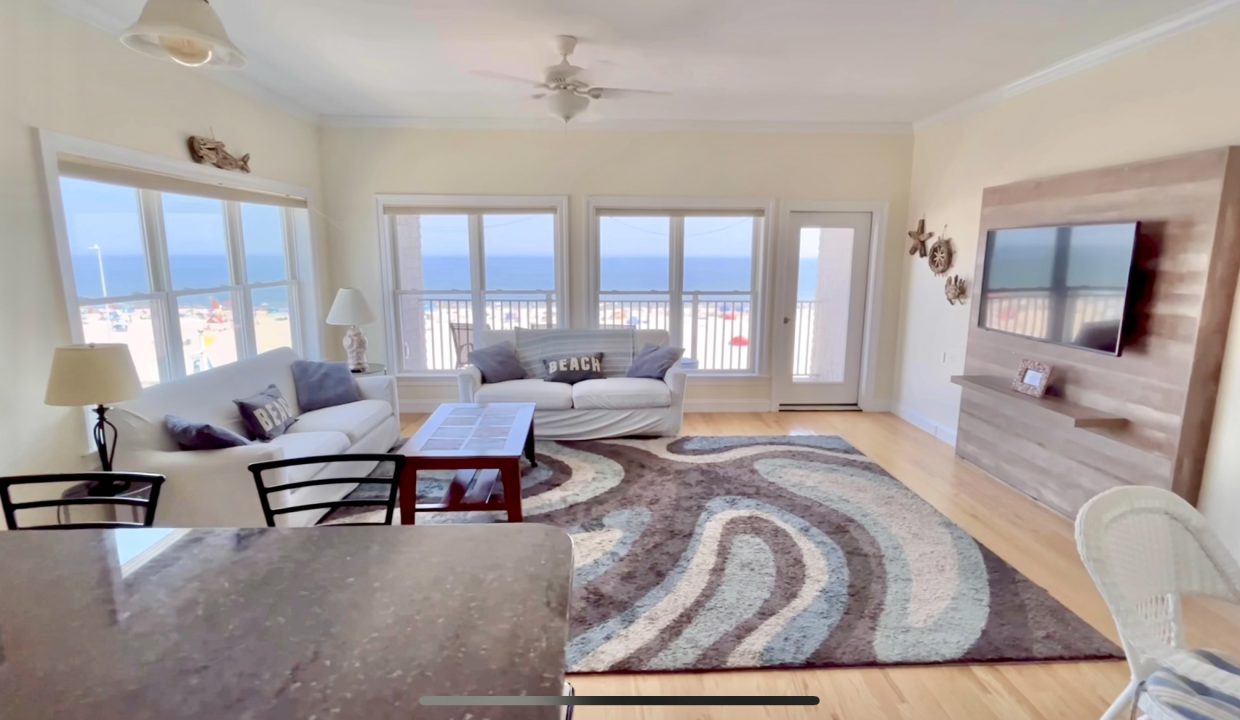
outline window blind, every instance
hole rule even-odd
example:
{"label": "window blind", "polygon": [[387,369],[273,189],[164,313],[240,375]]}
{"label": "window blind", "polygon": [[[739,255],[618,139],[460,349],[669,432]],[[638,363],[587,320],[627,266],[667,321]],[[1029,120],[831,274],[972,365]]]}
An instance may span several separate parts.
{"label": "window blind", "polygon": [[556,207],[536,208],[525,207],[515,208],[491,207],[482,206],[478,207],[461,207],[457,208],[445,207],[421,207],[384,205],[383,209],[384,215],[395,216],[426,215],[470,215],[474,214],[491,215],[538,215],[553,214],[557,212]]}
{"label": "window blind", "polygon": [[710,210],[678,210],[656,209],[632,209],[628,208],[611,210],[599,208],[594,213],[599,217],[707,217],[711,218],[730,217],[763,218],[766,213],[761,210],[743,210],[732,209]]}
{"label": "window blind", "polygon": [[247,189],[229,185],[225,182],[204,182],[98,161],[83,157],[62,155],[58,159],[58,169],[62,176],[130,187],[231,201],[299,208],[307,208],[307,203],[304,198],[253,189]]}

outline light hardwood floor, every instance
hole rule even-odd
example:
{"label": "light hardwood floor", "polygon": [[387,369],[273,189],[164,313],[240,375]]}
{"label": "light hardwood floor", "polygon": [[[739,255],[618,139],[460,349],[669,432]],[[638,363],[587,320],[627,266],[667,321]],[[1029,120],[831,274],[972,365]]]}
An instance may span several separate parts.
{"label": "light hardwood floor", "polygon": [[[580,695],[814,694],[822,699],[818,707],[776,708],[577,708],[577,720],[681,720],[703,718],[750,720],[757,717],[791,720],[830,718],[982,718],[1029,719],[1097,718],[1127,682],[1127,667],[1122,661],[1104,662],[993,664],[806,670],[778,670],[628,675],[575,675],[571,679]],[[686,414],[685,435],[840,435],[1103,633],[1115,640],[1114,625],[1076,553],[1071,523],[954,456],[952,448],[891,414],[839,413]],[[405,415],[405,434],[415,431],[422,416]]]}

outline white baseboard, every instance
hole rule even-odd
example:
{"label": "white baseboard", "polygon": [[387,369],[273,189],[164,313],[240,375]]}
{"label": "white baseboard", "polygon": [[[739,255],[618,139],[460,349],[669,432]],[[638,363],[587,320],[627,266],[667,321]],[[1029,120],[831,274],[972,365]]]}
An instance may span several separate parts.
{"label": "white baseboard", "polygon": [[770,402],[765,399],[734,399],[730,400],[685,400],[685,412],[702,413],[763,413],[772,411]]}
{"label": "white baseboard", "polygon": [[456,402],[458,398],[458,384],[455,376],[446,376],[441,378],[417,378],[403,377],[398,379],[398,394],[401,413],[431,413],[443,403]]}
{"label": "white baseboard", "polygon": [[924,415],[909,408],[905,405],[896,404],[892,410],[897,416],[951,446],[955,448],[957,437],[957,429],[953,426],[949,427],[936,422]]}
{"label": "white baseboard", "polygon": [[455,398],[443,400],[435,399],[401,399],[400,404],[400,412],[405,413],[428,414],[435,410],[442,404],[446,402],[456,402]]}

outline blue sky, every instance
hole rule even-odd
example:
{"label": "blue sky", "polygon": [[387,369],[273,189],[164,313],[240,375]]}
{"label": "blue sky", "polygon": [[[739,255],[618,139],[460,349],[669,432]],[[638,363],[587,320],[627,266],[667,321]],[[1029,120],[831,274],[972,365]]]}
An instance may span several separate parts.
{"label": "blue sky", "polygon": [[[93,254],[92,245],[98,245],[104,256],[139,256],[144,254],[138,193],[135,189],[71,178],[61,178],[61,188],[66,214],[71,252],[76,255]],[[225,256],[223,201],[164,193],[162,199],[165,227],[169,253],[173,255]],[[247,255],[279,256],[283,254],[282,214],[280,208],[268,205],[242,204],[242,223]]]}

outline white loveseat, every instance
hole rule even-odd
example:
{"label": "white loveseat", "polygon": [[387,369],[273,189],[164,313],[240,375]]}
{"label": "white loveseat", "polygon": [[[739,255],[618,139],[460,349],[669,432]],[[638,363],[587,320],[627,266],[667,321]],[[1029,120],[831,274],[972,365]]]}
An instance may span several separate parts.
{"label": "white loveseat", "polygon": [[[155,525],[170,527],[258,527],[266,525],[249,465],[256,462],[324,454],[388,452],[398,440],[400,431],[395,377],[365,376],[356,378],[363,398],[357,402],[301,413],[290,367],[298,357],[292,349],[282,348],[181,379],[147,388],[139,399],[119,405],[108,415],[119,431],[115,468],[165,474]],[[263,390],[274,383],[296,411],[298,420],[282,435],[271,441],[218,450],[182,451],[164,427],[164,417],[170,413],[192,421],[207,422],[245,434],[234,399],[246,398]],[[291,467],[266,476],[270,485],[322,477],[365,476],[373,469],[374,463],[339,463],[328,466],[315,464]],[[340,499],[357,487],[354,483],[303,488],[270,496],[273,506],[280,507],[294,496],[299,504]],[[276,516],[280,525],[301,526],[316,523],[324,511],[309,511]]]}
{"label": "white loveseat", "polygon": [[[678,364],[670,370],[663,380],[623,377],[626,366],[603,379],[587,380],[572,385],[547,381],[537,377],[483,384],[481,372],[474,366],[464,367],[457,376],[460,402],[532,402],[536,405],[535,432],[539,438],[576,440],[628,436],[676,436],[681,430],[686,377]],[[670,336],[663,330],[624,331],[632,336],[634,354],[646,344],[667,345]],[[503,342],[511,342],[520,354],[519,334],[514,331],[482,331],[476,345],[480,348]],[[556,331],[571,334],[574,330]]]}

